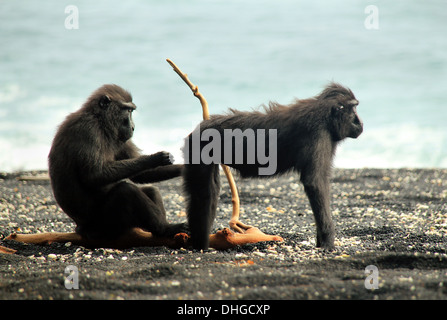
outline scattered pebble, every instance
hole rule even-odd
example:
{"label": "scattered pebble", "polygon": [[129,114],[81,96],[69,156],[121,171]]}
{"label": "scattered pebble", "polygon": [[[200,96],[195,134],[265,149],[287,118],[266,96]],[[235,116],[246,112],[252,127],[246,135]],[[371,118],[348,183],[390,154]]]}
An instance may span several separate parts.
{"label": "scattered pebble", "polygon": [[[285,238],[284,242],[250,244],[225,251],[208,250],[201,253],[183,248],[175,250],[164,248],[138,248],[133,250],[89,249],[68,243],[40,248],[34,251],[26,251],[24,264],[30,274],[38,266],[33,276],[45,278],[45,285],[52,293],[42,292],[31,293],[33,289],[19,282],[12,290],[23,298],[50,299],[61,275],[53,276],[59,266],[76,265],[82,271],[82,279],[93,279],[91,286],[100,286],[102,277],[106,276],[106,282],[126,289],[102,296],[101,299],[130,299],[130,287],[140,288],[135,297],[149,296],[155,299],[219,299],[247,299],[270,298],[266,292],[280,279],[287,279],[287,288],[302,289],[316,276],[302,268],[306,263],[349,264],[360,255],[375,253],[384,254],[404,254],[413,259],[427,258],[436,261],[446,261],[447,211],[447,170],[392,170],[333,170],[331,204],[336,230],[335,251],[329,252],[315,247],[315,221],[302,186],[296,176],[270,180],[237,180],[241,199],[241,221],[255,226],[268,234],[277,234]],[[0,181],[0,233],[6,235],[12,232],[34,233],[41,232],[73,232],[75,225],[60,209],[52,198],[49,183],[44,181],[18,181],[7,178]],[[179,181],[160,185],[169,221],[176,223],[185,221],[185,199],[179,195]],[[414,298],[420,298],[421,276],[416,273],[395,275],[392,279],[380,273],[381,286],[388,289],[386,296],[377,291],[370,298],[393,298],[391,285],[405,286]],[[333,289],[326,292],[321,289],[307,292],[309,298],[333,298],[336,293],[348,299],[353,290],[364,278],[364,273],[348,274],[342,281],[342,290],[332,283]],[[227,227],[232,210],[231,195],[223,177],[221,195],[215,227]],[[439,277],[429,283],[440,293],[445,292],[445,273],[441,272]],[[79,291],[65,292],[59,299],[80,298]],[[1,268],[18,272],[19,264],[3,264]],[[206,282],[206,288],[195,289],[194,284],[199,279]],[[5,281],[18,282],[11,271],[7,271]],[[280,298],[288,289],[274,293]],[[86,292],[89,299],[95,289]]]}
{"label": "scattered pebble", "polygon": [[176,280],[174,280],[170,282],[170,285],[173,286],[180,286],[181,285],[180,281]]}
{"label": "scattered pebble", "polygon": [[57,259],[57,255],[55,254],[49,254],[48,257],[48,259],[55,260]]}

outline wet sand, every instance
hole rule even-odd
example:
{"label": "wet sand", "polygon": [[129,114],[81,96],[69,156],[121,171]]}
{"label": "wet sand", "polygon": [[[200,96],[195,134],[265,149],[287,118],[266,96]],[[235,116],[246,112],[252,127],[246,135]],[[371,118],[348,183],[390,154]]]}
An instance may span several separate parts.
{"label": "wet sand", "polygon": [[[390,170],[380,169],[335,169],[332,178],[332,206],[336,229],[336,251],[327,253],[315,247],[315,227],[311,210],[297,176],[293,175],[267,180],[243,180],[236,177],[241,199],[241,221],[256,226],[266,233],[280,235],[285,239],[283,243],[267,242],[247,245],[224,251],[211,250],[200,252],[187,249],[151,248],[137,248],[118,250],[103,248],[93,250],[71,244],[55,244],[44,246],[23,244],[3,239],[10,233],[73,232],[74,224],[58,207],[51,193],[49,181],[41,179],[21,181],[17,177],[37,173],[0,174],[0,245],[17,250],[16,254],[0,254],[0,300],[142,299],[159,300],[259,300],[334,299],[424,299],[445,300],[447,296],[447,170],[411,169]],[[181,193],[181,178],[156,184],[161,189],[170,222],[185,222],[184,199]],[[231,212],[231,195],[224,176],[221,196],[215,230],[227,227]],[[77,267],[79,289],[67,289],[63,281],[72,274],[64,269],[68,266]],[[369,266],[376,266],[376,274]]]}

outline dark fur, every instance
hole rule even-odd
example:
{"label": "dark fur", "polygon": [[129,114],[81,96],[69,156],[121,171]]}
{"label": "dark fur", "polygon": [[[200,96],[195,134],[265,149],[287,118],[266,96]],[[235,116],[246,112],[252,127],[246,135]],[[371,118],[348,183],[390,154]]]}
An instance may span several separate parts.
{"label": "dark fur", "polygon": [[139,227],[160,236],[169,236],[185,230],[183,224],[176,225],[168,224],[161,197],[157,188],[150,186],[141,187],[134,184],[165,180],[181,175],[182,165],[172,165],[169,152],[161,152],[151,155],[140,155],[140,152],[130,139],[135,128],[132,119],[132,111],[136,108],[129,93],[117,85],[104,85],[93,93],[79,110],[69,115],[59,128],[55,136],[49,156],[49,170],[54,196],[60,206],[77,224],[76,232],[87,238],[93,239],[116,238],[133,227]]}
{"label": "dark fur", "polygon": [[[332,162],[338,142],[348,137],[355,138],[359,136],[363,130],[363,125],[356,112],[357,102],[352,91],[332,82],[316,97],[303,100],[298,100],[293,104],[286,106],[271,102],[264,112],[243,112],[232,110],[230,114],[212,116],[210,120],[204,120],[199,128],[201,132],[208,128],[214,128],[220,131],[222,138],[224,129],[277,129],[277,169],[275,175],[283,174],[289,171],[301,172],[300,180],[303,184],[314,214],[317,228],[317,246],[329,249],[334,249],[334,229],[330,209],[330,177]],[[184,170],[184,188],[187,198],[187,208],[188,220],[194,247],[198,249],[208,249],[208,235],[214,221],[220,188],[218,164],[186,164]],[[245,164],[246,157],[244,153],[244,164],[234,164],[234,147],[233,150],[233,161],[229,166],[237,170],[242,177],[259,177],[258,173],[259,163],[251,164]],[[208,142],[201,142],[202,149]],[[246,154],[247,142],[243,149]]]}

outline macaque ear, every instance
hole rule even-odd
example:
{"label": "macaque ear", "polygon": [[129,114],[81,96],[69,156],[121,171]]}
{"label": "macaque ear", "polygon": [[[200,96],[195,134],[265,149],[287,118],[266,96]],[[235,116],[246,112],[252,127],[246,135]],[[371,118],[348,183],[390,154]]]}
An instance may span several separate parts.
{"label": "macaque ear", "polygon": [[110,97],[108,95],[104,95],[100,98],[99,105],[100,107],[104,109],[107,108],[111,101]]}

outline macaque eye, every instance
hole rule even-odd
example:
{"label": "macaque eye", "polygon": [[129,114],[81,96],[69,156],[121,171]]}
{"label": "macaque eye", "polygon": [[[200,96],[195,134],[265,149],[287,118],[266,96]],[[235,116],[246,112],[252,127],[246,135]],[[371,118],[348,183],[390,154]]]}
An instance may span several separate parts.
{"label": "macaque eye", "polygon": [[120,107],[121,109],[126,111],[130,113],[132,113],[136,108],[136,106],[131,102],[121,102],[121,106]]}
{"label": "macaque eye", "polygon": [[345,106],[341,104],[337,106],[336,110],[339,111],[344,111],[345,107]]}
{"label": "macaque eye", "polygon": [[128,107],[122,107],[121,109],[126,112],[131,113],[134,111],[134,108]]}

